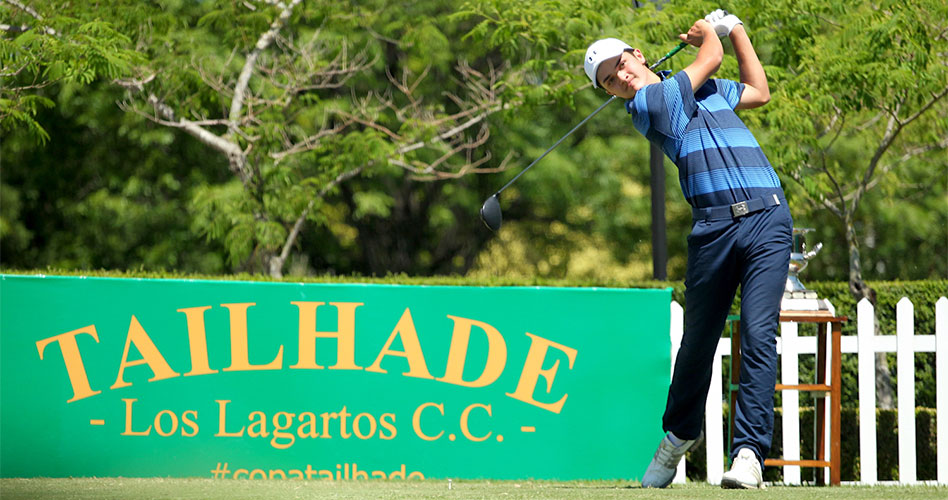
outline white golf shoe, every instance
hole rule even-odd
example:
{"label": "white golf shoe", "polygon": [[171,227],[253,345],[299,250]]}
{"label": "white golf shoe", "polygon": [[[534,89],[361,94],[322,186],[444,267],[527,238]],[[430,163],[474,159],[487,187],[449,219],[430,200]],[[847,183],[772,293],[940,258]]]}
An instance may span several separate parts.
{"label": "white golf shoe", "polygon": [[665,488],[670,484],[676,475],[678,464],[687,451],[697,445],[703,439],[703,431],[695,440],[686,440],[681,444],[677,446],[673,443],[667,435],[661,441],[642,479],[642,486],[645,488]]}
{"label": "white golf shoe", "polygon": [[764,489],[761,467],[760,463],[755,453],[749,448],[744,447],[740,449],[732,464],[731,469],[723,474],[721,482],[722,488],[737,489]]}

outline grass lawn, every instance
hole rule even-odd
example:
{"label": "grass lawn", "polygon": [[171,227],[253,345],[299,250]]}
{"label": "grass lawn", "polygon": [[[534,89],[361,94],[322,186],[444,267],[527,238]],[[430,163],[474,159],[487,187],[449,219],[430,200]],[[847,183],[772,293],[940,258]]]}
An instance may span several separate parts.
{"label": "grass lawn", "polygon": [[948,486],[880,486],[804,487],[772,486],[763,491],[746,491],[726,490],[703,483],[676,485],[664,490],[646,490],[627,483],[609,482],[499,481],[471,480],[452,481],[442,480],[412,481],[256,481],[225,479],[104,478],[77,478],[73,479],[0,479],[0,496],[3,500],[26,499],[200,499],[204,500],[219,499],[337,499],[341,500],[476,499],[530,500],[551,499],[684,499],[693,500],[716,499],[764,499],[797,500],[843,499],[942,500],[948,498]]}

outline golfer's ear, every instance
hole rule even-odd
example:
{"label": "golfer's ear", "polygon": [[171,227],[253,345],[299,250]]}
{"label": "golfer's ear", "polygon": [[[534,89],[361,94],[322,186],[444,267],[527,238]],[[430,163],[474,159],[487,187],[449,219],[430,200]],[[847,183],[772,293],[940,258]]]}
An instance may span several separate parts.
{"label": "golfer's ear", "polygon": [[640,49],[636,48],[631,50],[633,57],[634,57],[640,62],[644,64],[646,63],[646,59],[644,55],[641,51]]}

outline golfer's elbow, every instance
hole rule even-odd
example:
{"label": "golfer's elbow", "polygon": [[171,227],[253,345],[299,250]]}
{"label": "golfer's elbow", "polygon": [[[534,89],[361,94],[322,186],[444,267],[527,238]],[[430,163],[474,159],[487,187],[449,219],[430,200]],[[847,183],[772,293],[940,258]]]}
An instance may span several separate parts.
{"label": "golfer's elbow", "polygon": [[751,109],[763,106],[769,102],[771,97],[769,90],[766,85],[756,87],[749,84],[745,84],[745,88],[736,109]]}
{"label": "golfer's elbow", "polygon": [[762,89],[759,97],[759,102],[758,106],[763,106],[769,103],[771,99],[771,95],[766,87]]}

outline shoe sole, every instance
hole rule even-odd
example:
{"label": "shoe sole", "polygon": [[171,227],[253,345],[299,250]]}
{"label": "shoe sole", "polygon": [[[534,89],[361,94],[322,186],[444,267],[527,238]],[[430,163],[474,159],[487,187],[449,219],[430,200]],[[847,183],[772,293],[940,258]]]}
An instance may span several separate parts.
{"label": "shoe sole", "polygon": [[726,478],[722,478],[721,487],[725,489],[764,489],[764,485],[750,484],[744,483],[740,481],[728,478],[724,477]]}
{"label": "shoe sole", "polygon": [[[671,485],[674,481],[674,474],[667,482],[661,485],[648,485],[642,484],[641,487],[647,489],[662,489],[666,488]],[[703,430],[696,439],[685,451],[686,452],[692,450],[703,442],[705,437]]]}

